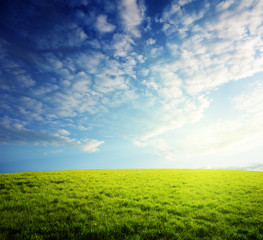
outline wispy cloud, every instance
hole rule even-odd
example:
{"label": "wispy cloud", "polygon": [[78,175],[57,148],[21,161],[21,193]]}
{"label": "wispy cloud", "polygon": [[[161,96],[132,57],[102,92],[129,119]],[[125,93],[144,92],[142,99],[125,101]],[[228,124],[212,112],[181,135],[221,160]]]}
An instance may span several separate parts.
{"label": "wispy cloud", "polygon": [[58,131],[58,135],[59,134],[63,136],[67,136],[70,135],[70,132],[64,129],[59,129]]}
{"label": "wispy cloud", "polygon": [[179,0],[178,3],[179,6],[183,6],[188,4],[192,2],[194,0]]}
{"label": "wispy cloud", "polygon": [[49,144],[53,145],[61,145],[66,144],[66,145],[70,144],[74,141],[64,136],[60,136],[59,134],[50,134],[44,131],[36,131],[30,130],[23,128],[17,128],[9,126],[3,126],[1,123],[1,130],[0,128],[1,134],[1,138],[0,142],[6,144],[6,143],[27,144],[33,144],[37,145],[38,144],[45,145]]}
{"label": "wispy cloud", "polygon": [[250,118],[253,115],[263,114],[263,84],[261,81],[257,81],[249,86],[244,92],[239,95],[235,97],[234,97],[232,101],[235,107],[241,111],[242,111],[249,114]]}
{"label": "wispy cloud", "polygon": [[31,130],[21,127],[16,127],[6,126],[0,123],[0,144],[11,144],[9,143],[17,144],[27,144],[40,145],[63,146],[74,146],[78,147],[83,150],[89,152],[95,152],[99,150],[98,147],[105,142],[104,141],[92,140],[84,139],[86,140],[75,140],[77,139],[66,137],[70,134],[65,130],[60,130],[59,133],[49,133],[45,131],[35,131]]}
{"label": "wispy cloud", "polygon": [[225,10],[229,8],[234,2],[235,4],[235,1],[233,0],[226,0],[221,2],[217,5],[217,9],[220,10]]}

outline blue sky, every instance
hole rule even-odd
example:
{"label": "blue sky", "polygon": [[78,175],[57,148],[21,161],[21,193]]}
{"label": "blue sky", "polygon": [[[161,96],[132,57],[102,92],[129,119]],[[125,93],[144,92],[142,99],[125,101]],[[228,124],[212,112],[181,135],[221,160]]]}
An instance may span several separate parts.
{"label": "blue sky", "polygon": [[0,92],[1,96],[0,115],[0,172],[83,169],[126,168],[205,168],[262,169],[263,163],[263,2],[258,0],[227,0],[223,1],[185,0],[164,1],[144,0],[121,0],[117,1],[99,0],[55,0],[51,1],[37,0],[9,0],[1,2],[0,13]]}

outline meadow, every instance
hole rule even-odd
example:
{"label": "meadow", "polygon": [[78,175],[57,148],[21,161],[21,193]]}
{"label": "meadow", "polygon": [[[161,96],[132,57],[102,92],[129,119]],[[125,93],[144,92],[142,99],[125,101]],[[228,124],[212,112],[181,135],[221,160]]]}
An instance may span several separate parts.
{"label": "meadow", "polygon": [[168,169],[132,169],[128,170],[94,170],[35,172],[0,174],[0,240],[15,239],[46,239],[50,240],[57,239],[169,239],[263,239],[263,172],[219,170],[190,170]]}

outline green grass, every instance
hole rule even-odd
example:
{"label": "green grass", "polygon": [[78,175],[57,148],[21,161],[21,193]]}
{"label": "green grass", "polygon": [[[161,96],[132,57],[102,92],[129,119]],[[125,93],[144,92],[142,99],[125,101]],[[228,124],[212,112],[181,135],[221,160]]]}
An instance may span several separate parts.
{"label": "green grass", "polygon": [[143,239],[263,239],[263,172],[215,170],[189,170],[161,169],[147,170],[100,170],[43,172],[0,174],[0,239],[49,239]]}

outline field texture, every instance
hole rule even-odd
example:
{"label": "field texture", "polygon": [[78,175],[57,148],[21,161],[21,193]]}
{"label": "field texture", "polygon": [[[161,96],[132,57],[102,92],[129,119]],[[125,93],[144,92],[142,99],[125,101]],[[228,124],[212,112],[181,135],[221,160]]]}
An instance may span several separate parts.
{"label": "field texture", "polygon": [[169,170],[161,169],[143,170],[102,170],[45,172],[0,174],[0,239],[61,239],[65,240],[70,239],[232,239],[263,239],[263,172],[211,170]]}

